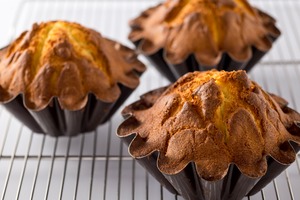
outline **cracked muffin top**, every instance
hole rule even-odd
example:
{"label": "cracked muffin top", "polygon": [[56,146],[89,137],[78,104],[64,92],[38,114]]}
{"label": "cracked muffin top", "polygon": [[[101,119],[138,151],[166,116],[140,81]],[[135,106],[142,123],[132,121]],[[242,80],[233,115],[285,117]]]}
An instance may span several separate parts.
{"label": "cracked muffin top", "polygon": [[118,136],[125,137],[134,134],[135,136],[129,147],[130,154],[136,158],[145,157],[158,150],[159,154],[157,164],[160,171],[167,174],[176,174],[185,168],[190,162],[194,162],[199,175],[206,180],[213,181],[223,178],[226,174],[231,163],[235,164],[242,173],[250,177],[259,177],[265,174],[267,167],[266,157],[270,156],[279,162],[285,164],[289,164],[294,161],[296,155],[289,141],[293,141],[300,144],[300,114],[287,107],[287,101],[277,96],[268,94],[258,85],[247,77],[246,72],[241,70],[232,72],[218,71],[196,72],[186,74],[172,85],[146,94],[138,101],[125,108],[122,113],[128,118],[118,127]]}
{"label": "cracked muffin top", "polygon": [[235,61],[247,61],[252,55],[252,48],[253,46],[262,51],[266,51],[270,49],[272,45],[271,39],[279,36],[280,32],[275,25],[275,20],[265,13],[253,7],[245,0],[166,0],[165,2],[154,7],[147,9],[138,17],[130,21],[131,31],[128,38],[132,41],[139,43],[138,48],[142,53],[149,55],[154,53],[163,48],[165,57],[167,61],[173,64],[177,64],[183,62],[190,54],[194,54],[197,61],[203,65],[213,66],[219,62],[223,52],[228,53]]}
{"label": "cracked muffin top", "polygon": [[53,97],[57,97],[61,107],[70,110],[77,110],[83,108],[86,104],[89,93],[95,94],[96,98],[105,102],[113,102],[117,100],[120,94],[119,83],[130,88],[135,88],[139,83],[139,74],[145,70],[145,66],[139,61],[134,51],[114,41],[105,38],[99,33],[94,30],[84,27],[79,24],[63,21],[51,21],[46,23],[34,24],[31,30],[24,32],[14,41],[8,46],[0,50],[0,102],[8,102],[21,93],[24,98],[24,103],[27,108],[35,110],[40,110],[47,106]]}

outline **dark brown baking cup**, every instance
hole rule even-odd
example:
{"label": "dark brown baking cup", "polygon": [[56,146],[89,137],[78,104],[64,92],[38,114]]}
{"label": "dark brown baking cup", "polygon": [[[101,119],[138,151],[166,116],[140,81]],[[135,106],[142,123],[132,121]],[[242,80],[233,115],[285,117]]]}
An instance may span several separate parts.
{"label": "dark brown baking cup", "polygon": [[[195,163],[191,162],[182,170],[176,174],[164,174],[158,169],[157,162],[159,154],[158,152],[154,152],[151,154],[141,158],[135,158],[139,164],[140,164],[151,174],[165,187],[172,193],[176,193],[176,191],[186,199],[195,200],[239,200],[246,196],[255,194],[265,187],[270,182],[275,178],[289,166],[280,163],[269,156],[267,157],[268,165],[266,174],[261,177],[255,178],[249,177],[245,175],[233,164],[230,165],[226,174],[221,180],[215,181],[208,181],[200,177],[197,172],[195,165]],[[122,113],[126,119],[121,125],[127,126],[126,124],[136,123],[135,119],[130,117],[130,109],[139,110],[147,109],[153,105],[158,97],[164,92],[167,87],[166,87],[153,90],[142,95],[140,99],[125,108]],[[292,135],[299,135],[300,127],[300,122],[294,122],[292,126],[287,129]],[[129,146],[136,135],[133,133],[128,136],[118,136]],[[290,142],[296,153],[300,151],[300,145],[299,145],[291,141]],[[285,106],[282,110],[286,113],[295,111]]]}
{"label": "dark brown baking cup", "polygon": [[[152,175],[158,182],[170,192],[174,194],[178,194],[178,193],[170,183],[159,170],[157,167],[157,158],[158,154],[156,153],[154,153],[149,156],[142,158],[135,159],[140,165],[146,169],[148,173]],[[134,138],[135,136],[133,135],[131,135],[127,137],[121,137],[121,140],[128,146]]]}
{"label": "dark brown baking cup", "polygon": [[[163,49],[160,49],[159,51],[153,54],[149,55],[144,55],[145,57],[159,72],[160,73],[164,76],[171,82],[175,82],[177,79],[177,78],[170,69],[168,65],[163,56]],[[136,41],[138,42],[133,42],[133,43],[137,49],[138,45],[139,47],[140,42],[141,41]]]}
{"label": "dark brown baking cup", "polygon": [[259,179],[254,179],[243,175],[232,163],[229,167],[228,171],[226,175],[223,179],[216,181],[208,181],[200,177],[198,174],[194,163],[190,163],[180,172],[178,174],[170,175],[165,174],[165,176],[184,199],[195,200],[238,200],[243,198],[251,189]]}
{"label": "dark brown baking cup", "polygon": [[85,107],[81,109],[76,111],[72,111],[66,110],[61,108],[58,102],[57,98],[53,98],[51,102],[44,109],[37,111],[32,110],[28,109],[24,106],[23,99],[22,95],[19,95],[11,101],[6,103],[2,104],[7,110],[34,132],[39,133],[43,133],[54,137],[61,136],[75,136],[81,133],[92,131],[99,125],[105,123],[115,112],[122,104],[132,92],[134,90],[120,84],[119,83],[121,94],[117,101],[110,103],[104,102],[96,99],[96,98],[93,94],[89,94],[87,103]]}
{"label": "dark brown baking cup", "polygon": [[[220,61],[217,65],[213,66],[208,66],[202,65],[198,63],[193,54],[189,55],[187,59],[181,63],[177,64],[172,64],[166,61],[164,54],[164,50],[163,48],[153,54],[149,55],[144,55],[155,68],[162,74],[171,82],[175,82],[178,78],[189,72],[198,71],[205,71],[213,69],[229,71],[238,70],[244,70],[248,72],[255,66],[268,51],[262,51],[256,48],[257,47],[252,47],[252,55],[250,59],[244,62],[236,61],[230,57],[227,53],[223,53],[222,57]],[[276,41],[277,37],[269,36],[269,40],[273,43]],[[133,43],[138,48],[140,41]]]}
{"label": "dark brown baking cup", "polygon": [[[141,158],[137,158],[135,159],[140,165],[146,169],[148,173],[152,175],[159,183],[169,191],[174,194],[178,194],[178,193],[170,183],[159,170],[157,166],[157,159],[158,153],[154,153],[149,156],[148,156]],[[138,101],[130,105],[138,109],[145,109],[151,106],[148,101],[148,104],[141,103]],[[163,87],[149,92],[143,95],[143,97],[145,97],[149,94],[150,95],[159,95],[168,87]],[[125,143],[128,147],[133,139],[134,139],[135,135],[133,134],[125,137],[119,136],[124,143]],[[130,118],[131,115],[125,112],[124,113],[125,108],[122,113],[123,116],[126,122],[122,122],[125,123],[131,123]]]}
{"label": "dark brown baking cup", "polygon": [[[199,64],[193,55],[190,55],[185,61],[179,64],[174,64],[168,63],[168,65],[170,69],[176,78],[177,79],[185,74],[189,72],[198,71],[205,71],[213,69],[229,71],[238,70],[244,70],[248,72],[253,68],[268,51],[262,51],[256,48],[257,47],[252,47],[252,55],[250,59],[244,62],[240,62],[233,59],[226,53],[223,53],[219,63],[215,66],[207,66]],[[277,38],[269,36],[269,40],[273,43]]]}
{"label": "dark brown baking cup", "polygon": [[194,56],[192,55],[191,55],[182,63],[178,64],[174,64],[168,63],[168,66],[170,70],[171,70],[173,74],[176,78],[176,80],[183,75],[189,72],[196,71],[203,71],[205,70],[203,66],[199,65]]}
{"label": "dark brown baking cup", "polygon": [[[251,190],[247,195],[250,196],[254,195],[259,192],[267,185],[272,181],[285,170],[291,165],[284,165],[277,162],[273,159],[271,157],[268,161],[268,169],[265,176],[262,177],[259,181]],[[295,151],[297,147],[297,152],[299,152],[300,146],[296,144],[294,144],[298,146],[295,148],[293,144]]]}
{"label": "dark brown baking cup", "polygon": [[118,84],[121,91],[121,94],[117,101],[113,103],[107,103],[100,101],[95,98],[95,96],[90,94],[89,99],[90,103],[86,106],[84,117],[84,120],[82,124],[83,130],[81,131],[88,132],[93,130],[100,124],[102,124],[108,121],[118,109],[131,94],[134,90],[134,89],[129,88],[121,84]]}
{"label": "dark brown baking cup", "polygon": [[104,123],[112,117],[112,116],[126,100],[132,93],[134,90],[123,85],[119,84],[119,87],[121,91],[121,95],[114,104],[112,108],[109,112],[107,116],[105,116],[105,118],[100,122]]}
{"label": "dark brown baking cup", "polygon": [[[255,194],[262,190],[264,187],[272,181],[279,175],[287,168],[291,165],[286,165],[279,163],[275,160],[273,158],[269,157],[268,160],[268,168],[266,173],[257,183],[251,190],[248,194],[250,196]],[[293,142],[290,142],[296,153],[300,151],[300,146],[297,144]]]}
{"label": "dark brown baking cup", "polygon": [[34,119],[27,109],[24,107],[23,103],[23,99],[22,95],[19,95],[16,97],[11,101],[2,105],[15,117],[34,132],[42,132],[42,130],[40,126]]}

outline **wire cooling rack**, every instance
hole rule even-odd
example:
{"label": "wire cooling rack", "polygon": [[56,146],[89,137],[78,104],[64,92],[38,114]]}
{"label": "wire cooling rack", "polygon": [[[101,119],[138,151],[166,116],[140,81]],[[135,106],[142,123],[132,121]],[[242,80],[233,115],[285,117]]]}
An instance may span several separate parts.
{"label": "wire cooling rack", "polygon": [[[34,133],[24,126],[0,106],[0,198],[9,200],[16,199],[52,199],[103,199],[112,200],[116,199],[127,200],[135,199],[139,200],[148,199],[152,200],[163,199],[170,200],[183,198],[171,194],[166,190],[128,155],[126,146],[122,144],[115,134],[117,127],[123,120],[118,111],[108,123],[98,127],[96,131],[70,138],[66,137],[54,138]],[[72,1],[65,0],[63,1],[23,1],[20,6],[12,28],[12,39],[19,35],[22,31],[29,29],[34,22],[58,19],[62,19],[77,22],[100,31],[103,35],[119,41],[132,47],[126,38],[129,31],[128,20],[136,16],[147,7],[157,4],[157,0],[140,0]],[[300,111],[300,28],[296,23],[300,16],[300,1],[292,0],[255,0],[251,2],[271,14],[278,20],[278,24],[283,34],[278,40],[270,52],[259,65],[254,68],[250,75],[252,79],[259,83],[264,89],[284,97],[289,101],[292,108]],[[253,200],[268,199],[295,199],[300,199],[300,155],[291,166],[257,195],[244,198]],[[125,104],[131,103],[148,90],[167,85],[168,81],[156,72],[147,61],[143,60],[149,67],[141,80],[141,84]]]}

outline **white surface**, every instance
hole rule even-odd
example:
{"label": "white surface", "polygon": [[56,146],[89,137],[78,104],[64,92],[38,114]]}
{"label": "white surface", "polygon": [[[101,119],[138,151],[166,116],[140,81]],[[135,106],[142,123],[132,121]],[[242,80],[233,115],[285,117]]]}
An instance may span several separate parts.
{"label": "white surface", "polygon": [[7,44],[11,38],[11,37],[13,30],[12,31],[13,25],[13,21],[15,18],[17,9],[20,4],[20,2],[23,0],[4,0],[0,2],[1,3],[0,10],[0,34],[0,48]]}

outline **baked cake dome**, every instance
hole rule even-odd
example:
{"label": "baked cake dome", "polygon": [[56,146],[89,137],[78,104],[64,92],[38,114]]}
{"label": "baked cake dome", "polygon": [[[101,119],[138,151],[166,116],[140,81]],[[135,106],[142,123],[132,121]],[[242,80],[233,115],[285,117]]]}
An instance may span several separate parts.
{"label": "baked cake dome", "polygon": [[51,21],[32,25],[32,29],[24,32],[8,46],[0,50],[0,103],[13,115],[34,132],[55,136],[73,136],[95,130],[99,125],[105,123],[113,115],[139,84],[139,77],[145,70],[145,66],[138,60],[135,51],[128,48],[115,41],[106,38],[96,31],[76,23],[64,21]]}
{"label": "baked cake dome", "polygon": [[296,121],[300,122],[300,115],[291,109],[286,108],[286,101],[279,97],[268,94],[256,83],[249,79],[245,71],[240,70],[231,72],[219,71],[195,72],[187,74],[167,88],[163,88],[163,92],[152,93],[141,97],[141,100],[125,108],[123,114],[128,117],[118,128],[118,136],[123,137],[135,135],[129,146],[129,152],[135,158],[144,158],[158,151],[157,164],[158,168],[162,173],[170,175],[178,174],[190,163],[194,163],[199,176],[205,180],[210,181],[220,180],[227,174],[229,166],[233,163],[246,177],[257,178],[263,176],[267,169],[267,157],[271,157],[282,164],[291,164],[295,159],[296,154],[289,141],[300,143],[300,137],[299,128],[295,131],[291,129]]}
{"label": "baked cake dome", "polygon": [[245,0],[166,0],[165,2],[146,10],[139,16],[130,22],[131,29],[129,39],[134,42],[138,42],[138,49],[144,54],[148,55],[153,54],[163,48],[165,58],[169,63],[176,64],[182,63],[189,55],[193,54],[198,62],[206,66],[213,66],[220,62],[223,52],[228,53],[230,57],[237,61],[244,61],[249,59],[252,55],[252,47],[256,47],[257,49],[265,52],[271,48],[272,44],[272,38],[276,38],[281,34],[275,25],[275,20],[271,17],[257,8],[253,7]]}
{"label": "baked cake dome", "polygon": [[24,103],[27,108],[33,110],[41,110],[47,106],[53,97],[57,97],[61,107],[70,110],[79,110],[85,106],[88,98],[89,93],[94,94],[97,99],[106,102],[113,102],[117,100],[120,95],[119,83],[129,88],[134,89],[139,83],[139,75],[145,70],[145,66],[137,60],[137,56],[134,51],[118,43],[104,37],[99,33],[91,29],[82,26],[78,24],[64,21],[51,21],[46,23],[34,24],[31,30],[23,33],[11,44],[0,51],[0,102],[8,102],[15,98],[17,95],[22,94],[24,98]]}

